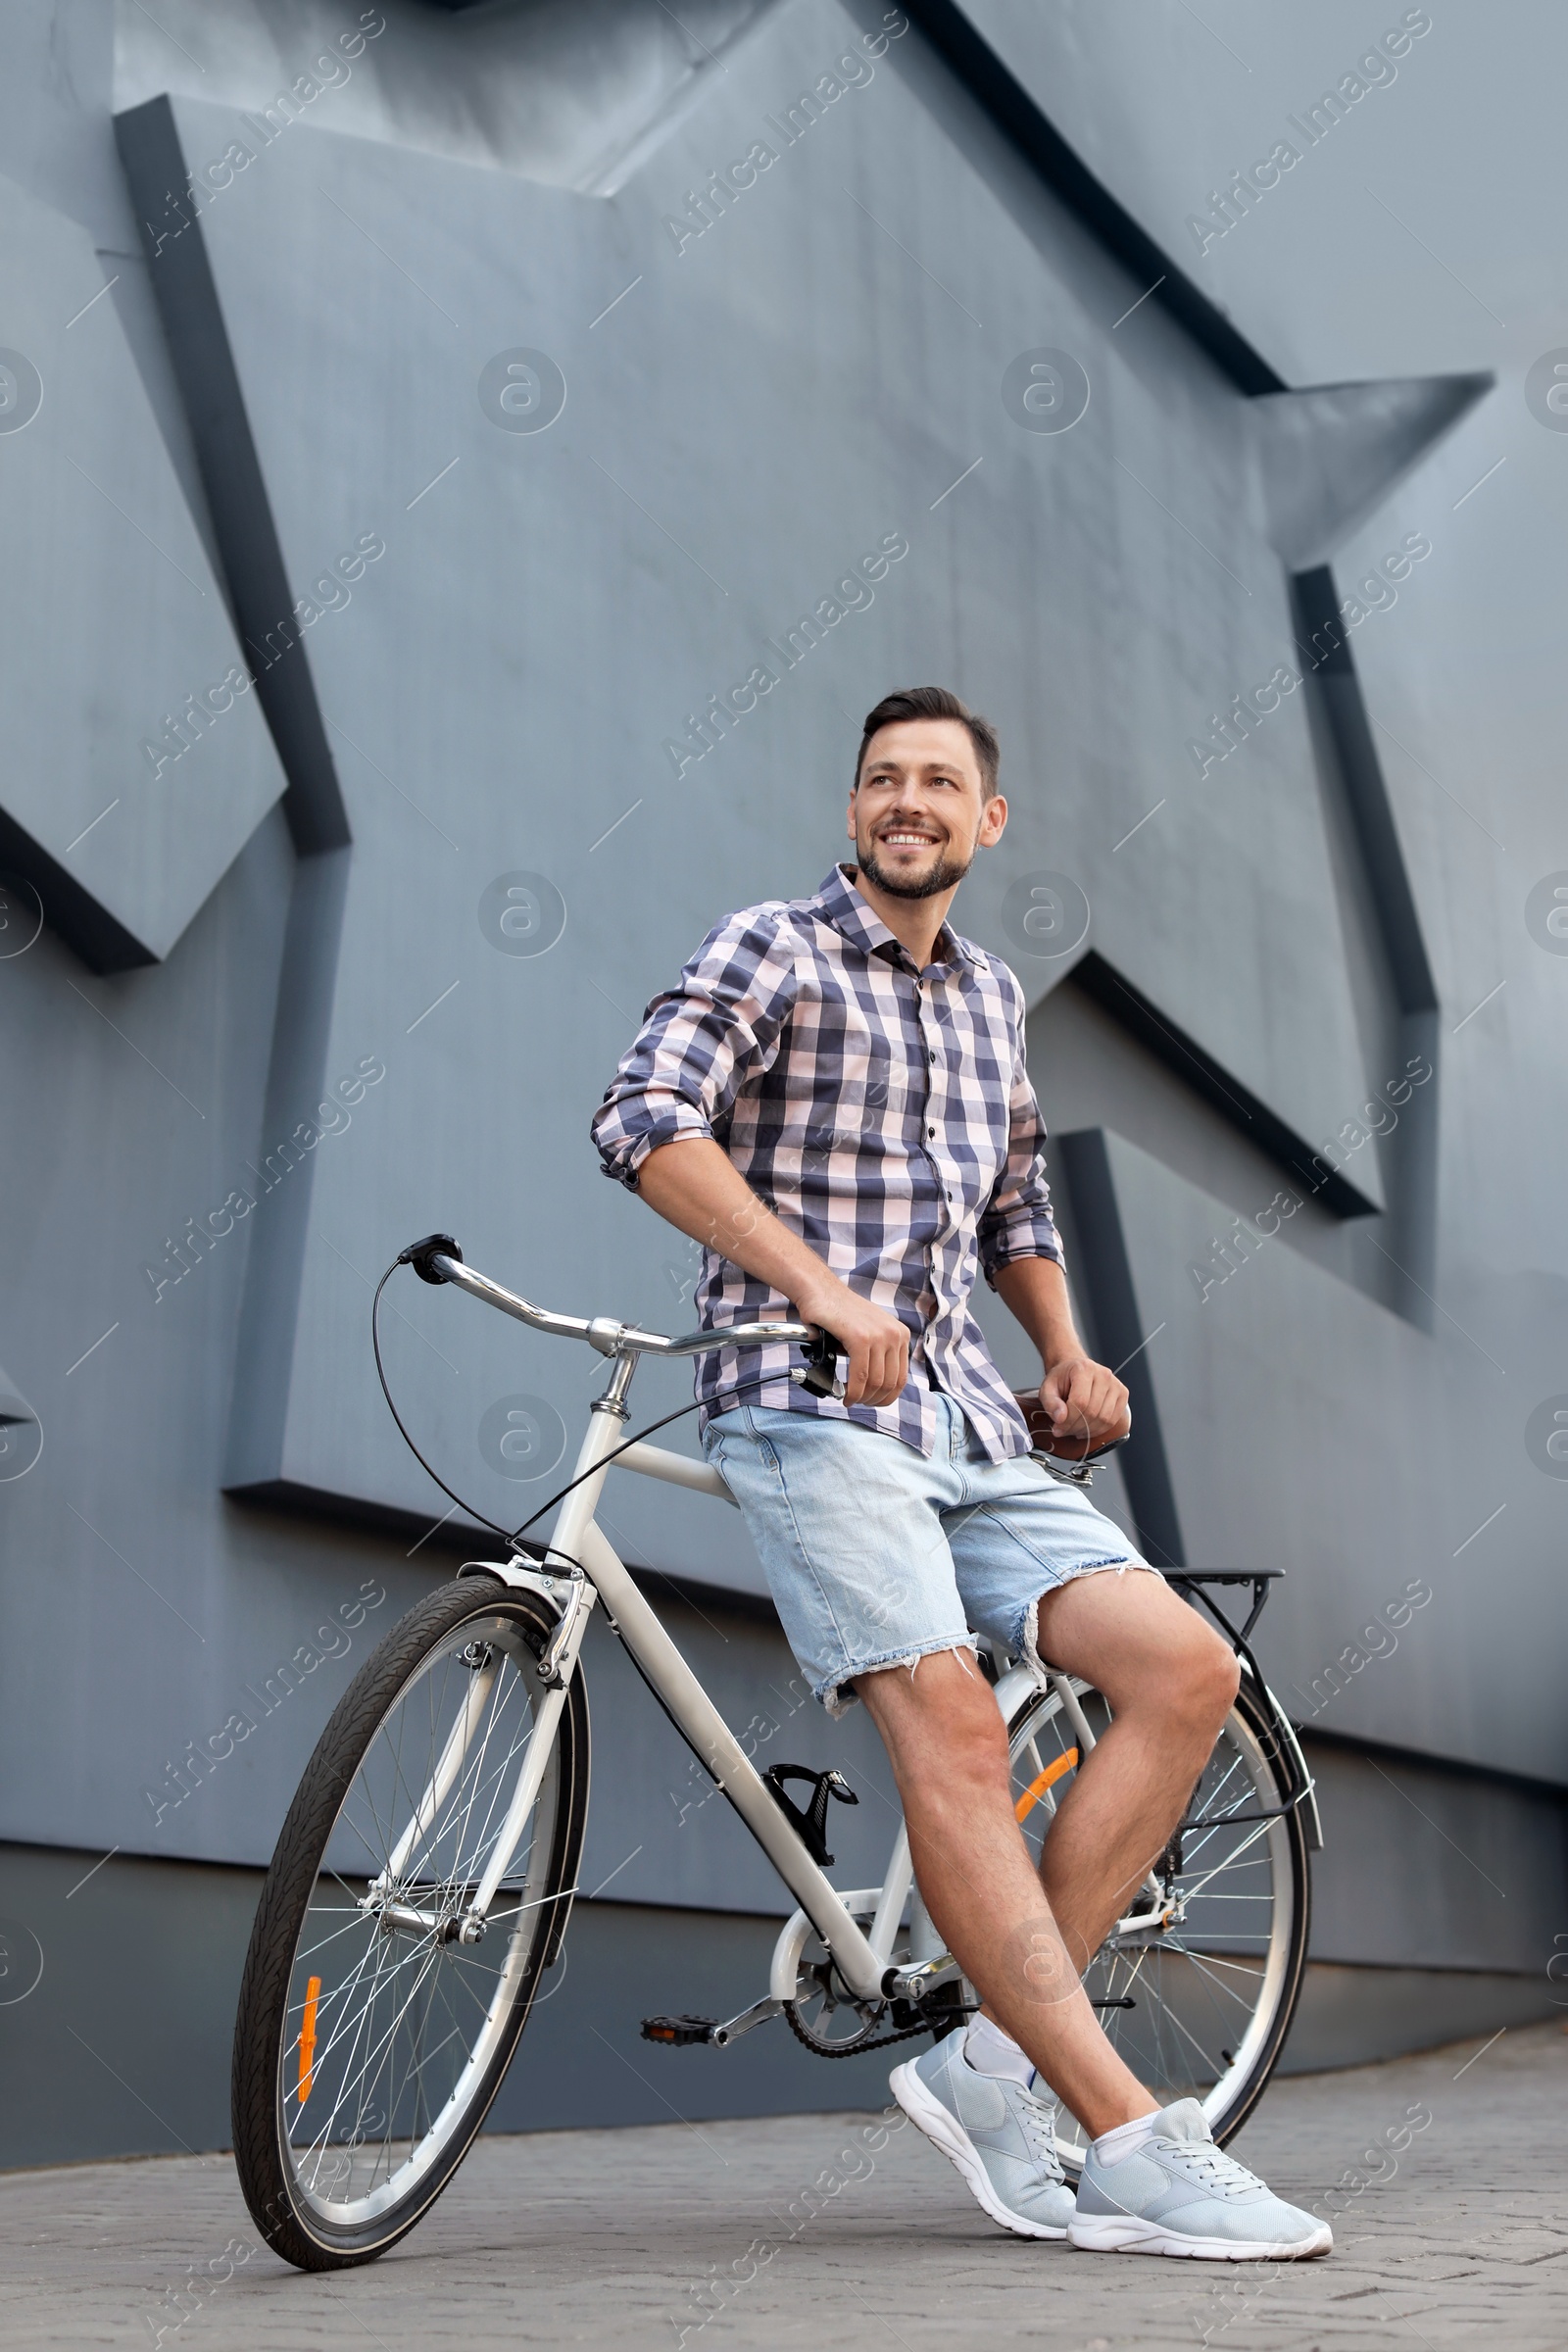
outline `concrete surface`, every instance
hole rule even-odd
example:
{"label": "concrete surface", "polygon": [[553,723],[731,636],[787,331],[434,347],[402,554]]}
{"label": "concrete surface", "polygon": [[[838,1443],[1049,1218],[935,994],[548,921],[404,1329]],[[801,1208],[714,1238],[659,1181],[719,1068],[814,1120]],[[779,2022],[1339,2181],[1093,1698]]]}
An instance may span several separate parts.
{"label": "concrete surface", "polygon": [[[8,2347],[162,2342],[214,2351],[363,2345],[683,2347],[1040,2345],[1068,2352],[1219,2344],[1248,2352],[1499,2342],[1512,2352],[1560,2347],[1567,2240],[1560,2151],[1568,2042],[1558,2026],[1539,2026],[1384,2065],[1278,2083],[1238,2148],[1284,2192],[1335,2219],[1336,2253],[1298,2269],[1094,2257],[1004,2236],[975,2210],[952,2171],[909,2129],[847,2115],[488,2138],[421,2229],[377,2266],[321,2278],[295,2275],[258,2244],[224,2155],[12,2174],[0,2181],[0,2339]],[[678,2097],[675,2069],[658,2077]]]}

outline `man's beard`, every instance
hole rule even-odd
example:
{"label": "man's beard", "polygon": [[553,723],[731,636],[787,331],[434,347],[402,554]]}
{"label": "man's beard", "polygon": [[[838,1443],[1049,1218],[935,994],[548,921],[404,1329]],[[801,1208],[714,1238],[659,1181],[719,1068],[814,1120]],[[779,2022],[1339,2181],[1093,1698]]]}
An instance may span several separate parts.
{"label": "man's beard", "polygon": [[909,900],[918,900],[945,892],[956,886],[966,874],[973,859],[957,862],[943,856],[924,877],[909,880],[890,873],[877,861],[873,845],[868,845],[862,853],[858,846],[858,861],[859,869],[876,887],[890,896]]}

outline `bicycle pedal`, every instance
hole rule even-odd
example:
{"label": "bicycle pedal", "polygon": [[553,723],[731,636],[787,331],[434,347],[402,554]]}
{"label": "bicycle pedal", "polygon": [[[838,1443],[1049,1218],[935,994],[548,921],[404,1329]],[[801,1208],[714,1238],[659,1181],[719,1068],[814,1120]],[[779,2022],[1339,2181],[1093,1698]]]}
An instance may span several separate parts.
{"label": "bicycle pedal", "polygon": [[659,2016],[643,2019],[641,2026],[642,2038],[674,2046],[701,2044],[710,2042],[719,2020],[683,2014],[679,2016]]}

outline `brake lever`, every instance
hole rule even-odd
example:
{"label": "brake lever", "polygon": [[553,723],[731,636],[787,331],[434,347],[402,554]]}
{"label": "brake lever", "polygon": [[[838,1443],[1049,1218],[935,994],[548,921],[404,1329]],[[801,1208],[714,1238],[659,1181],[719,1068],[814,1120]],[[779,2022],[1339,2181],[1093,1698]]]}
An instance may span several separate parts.
{"label": "brake lever", "polygon": [[833,1334],[824,1327],[814,1326],[812,1339],[805,1348],[805,1367],[796,1374],[800,1384],[808,1394],[820,1397],[839,1397],[842,1392],[837,1376],[837,1361],[842,1346]]}

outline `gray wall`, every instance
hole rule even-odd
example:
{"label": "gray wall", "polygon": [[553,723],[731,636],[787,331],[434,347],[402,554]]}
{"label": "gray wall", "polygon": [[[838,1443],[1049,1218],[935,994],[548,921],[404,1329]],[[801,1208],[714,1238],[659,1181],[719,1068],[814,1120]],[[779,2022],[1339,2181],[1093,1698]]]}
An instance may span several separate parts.
{"label": "gray wall", "polygon": [[[120,1917],[167,2022],[204,1967],[192,2130],[220,2132],[228,1959],[304,1755],[367,1642],[468,1544],[386,1420],[367,1344],[370,1286],[401,1243],[439,1224],[498,1277],[563,1307],[684,1323],[691,1253],[595,1171],[585,1122],[644,1002],[726,908],[813,887],[838,851],[858,714],[892,683],[947,678],[1000,723],[1013,821],[961,902],[964,926],[1019,969],[1082,1312],[1111,1361],[1133,1352],[1140,1430],[1105,1501],[1170,1559],[1286,1567],[1263,1653],[1326,1775],[1318,1937],[1326,2007],[1299,2046],[1337,2058],[1539,2003],[1564,1902],[1561,1555],[1568,1489],[1545,1446],[1564,1375],[1560,1032],[1568,966],[1544,918],[1568,851],[1558,779],[1564,438],[1537,366],[1568,341],[1545,204],[1556,19],[1525,9],[1535,66],[1499,83],[1479,8],[1445,16],[1221,236],[1191,219],[1356,63],[1369,32],[1347,5],[1265,26],[1241,8],[936,6],[900,14],[832,0],[442,9],[407,0],[342,16],[314,0],[165,0],[159,10],[21,0],[0,34],[9,305],[0,334],[7,756],[0,776],[8,1266],[0,1313],[5,1933],[46,1963],[39,1991],[0,2012],[0,2059],[27,2045],[47,1984],[90,2040],[91,1962]],[[608,1641],[590,1653],[601,1740],[588,1865],[688,1950],[699,2007],[698,1920],[777,1910],[759,1859],[712,1806],[682,1821],[686,1765]],[[388,1370],[427,1449],[480,1511],[517,1519],[549,1487],[503,1479],[479,1449],[486,1410],[529,1396],[576,1429],[593,1365],[399,1275]],[[755,1597],[761,1580],[732,1513],[622,1480],[608,1513],[628,1557],[706,1591],[679,1623],[735,1720],[775,1719],[789,1663]],[[29,2126],[11,2155],[171,2143],[125,2015],[106,2009],[101,2053],[56,2054],[70,2131]],[[382,1593],[360,1635],[178,1804],[170,1772],[362,1587]],[[767,1739],[886,1791],[865,1729],[796,1710]],[[1067,430],[1020,406],[1015,364],[1049,349],[1090,397]],[[699,234],[689,195],[762,139],[777,158]],[[514,353],[544,354],[564,404],[508,416],[496,387]],[[624,2070],[584,2050],[581,2119],[642,2112]],[[805,2057],[788,2079],[735,2071],[720,2102],[823,2101]],[[1430,546],[1350,628],[1325,615],[1406,541]],[[761,663],[776,681],[703,753],[696,717]],[[1018,916],[1044,875],[1087,918],[1043,941]],[[849,55],[848,84],[790,139],[779,119]],[[1413,1062],[1432,1071],[1364,1143],[1365,1105]],[[1296,684],[1225,740],[1219,719],[1286,664]],[[509,942],[495,908],[521,874],[542,927]],[[1411,1582],[1431,1593],[1392,1642],[1363,1630]],[[668,1410],[679,1379],[646,1371],[639,1400]],[[883,1804],[854,1820],[869,1862]]]}

